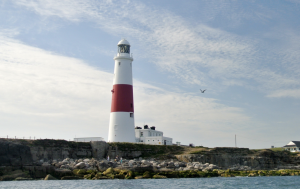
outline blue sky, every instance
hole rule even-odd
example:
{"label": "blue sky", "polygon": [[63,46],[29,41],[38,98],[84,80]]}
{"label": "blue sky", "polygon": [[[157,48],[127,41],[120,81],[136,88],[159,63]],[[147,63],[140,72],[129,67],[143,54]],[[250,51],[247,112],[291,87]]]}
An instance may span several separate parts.
{"label": "blue sky", "polygon": [[[172,137],[174,142],[179,141],[185,144],[192,143],[209,147],[224,146],[234,146],[234,135],[237,134],[237,143],[238,147],[267,148],[271,146],[283,146],[291,140],[300,140],[300,61],[300,1],[295,0],[235,1],[211,1],[199,0],[181,1],[177,0],[129,1],[63,0],[59,1],[43,0],[23,0],[15,1],[1,0],[0,5],[0,109],[1,130],[0,136],[6,136],[73,139],[75,137],[94,137],[99,136],[107,139],[111,98],[112,79],[114,62],[113,57],[117,52],[117,43],[124,37],[130,42],[134,59],[133,66],[134,84],[135,118],[136,126],[147,124],[163,131],[165,136]],[[199,89],[208,89],[203,95]]]}

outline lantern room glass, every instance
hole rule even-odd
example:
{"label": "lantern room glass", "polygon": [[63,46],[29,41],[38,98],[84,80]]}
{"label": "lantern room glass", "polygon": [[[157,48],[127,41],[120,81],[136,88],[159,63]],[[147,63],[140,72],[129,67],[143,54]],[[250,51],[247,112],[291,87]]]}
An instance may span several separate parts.
{"label": "lantern room glass", "polygon": [[118,45],[118,53],[126,53],[130,54],[130,45],[129,45],[122,44]]}

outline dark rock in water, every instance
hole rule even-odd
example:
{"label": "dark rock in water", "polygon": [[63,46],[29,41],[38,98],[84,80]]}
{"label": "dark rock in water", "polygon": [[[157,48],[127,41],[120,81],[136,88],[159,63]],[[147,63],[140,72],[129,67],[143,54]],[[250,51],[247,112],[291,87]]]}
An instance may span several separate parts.
{"label": "dark rock in water", "polygon": [[53,174],[59,178],[66,176],[73,176],[73,172],[71,170],[67,169],[56,169]]}
{"label": "dark rock in water", "polygon": [[151,178],[152,177],[149,171],[145,171],[147,172],[144,172],[143,177],[144,178]]}
{"label": "dark rock in water", "polygon": [[166,179],[168,177],[161,175],[154,175],[153,178],[156,179]]}
{"label": "dark rock in water", "polygon": [[135,179],[143,179],[143,176],[136,176]]}
{"label": "dark rock in water", "polygon": [[82,177],[74,176],[65,176],[60,179],[62,180],[75,180],[84,179]]}
{"label": "dark rock in water", "polygon": [[5,173],[6,174],[0,177],[0,181],[10,181],[14,180],[19,177],[26,178],[31,178],[28,174],[27,172],[23,172],[22,170],[15,170],[17,171],[13,171]]}
{"label": "dark rock in water", "polygon": [[22,177],[18,177],[13,181],[20,181],[33,180],[32,178],[26,178]]}
{"label": "dark rock in water", "polygon": [[46,180],[59,180],[57,179],[51,175],[49,174],[43,179]]}

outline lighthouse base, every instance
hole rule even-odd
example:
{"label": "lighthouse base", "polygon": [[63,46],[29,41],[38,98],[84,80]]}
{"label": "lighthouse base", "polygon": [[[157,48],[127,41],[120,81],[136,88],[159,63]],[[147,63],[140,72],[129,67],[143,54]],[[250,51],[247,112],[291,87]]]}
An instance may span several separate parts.
{"label": "lighthouse base", "polygon": [[136,142],[135,137],[135,133],[134,124],[135,126],[134,119],[133,115],[134,116],[133,112],[111,112],[110,115],[110,122],[109,129],[108,142]]}

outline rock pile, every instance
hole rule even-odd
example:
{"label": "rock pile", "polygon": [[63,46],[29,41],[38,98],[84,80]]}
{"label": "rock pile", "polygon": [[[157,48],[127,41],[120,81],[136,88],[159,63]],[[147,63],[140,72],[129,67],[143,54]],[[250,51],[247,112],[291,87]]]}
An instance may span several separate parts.
{"label": "rock pile", "polygon": [[61,161],[55,160],[47,162],[43,162],[41,166],[54,166],[56,170],[66,170],[66,169],[71,171],[75,169],[83,169],[97,171],[104,171],[111,167],[114,168],[127,169],[129,170],[142,169],[153,171],[182,171],[193,170],[206,171],[210,171],[214,169],[219,169],[217,165],[207,163],[203,164],[199,162],[192,162],[188,163],[184,162],[169,160],[157,160],[152,158],[147,160],[143,159],[137,159],[131,160],[123,159],[122,162],[118,161],[107,161],[106,159],[98,160],[93,158],[89,159],[75,159],[67,158]]}
{"label": "rock pile", "polygon": [[239,164],[235,164],[237,165],[234,165],[228,169],[235,171],[246,171],[251,170],[253,169],[249,166],[244,166]]}

